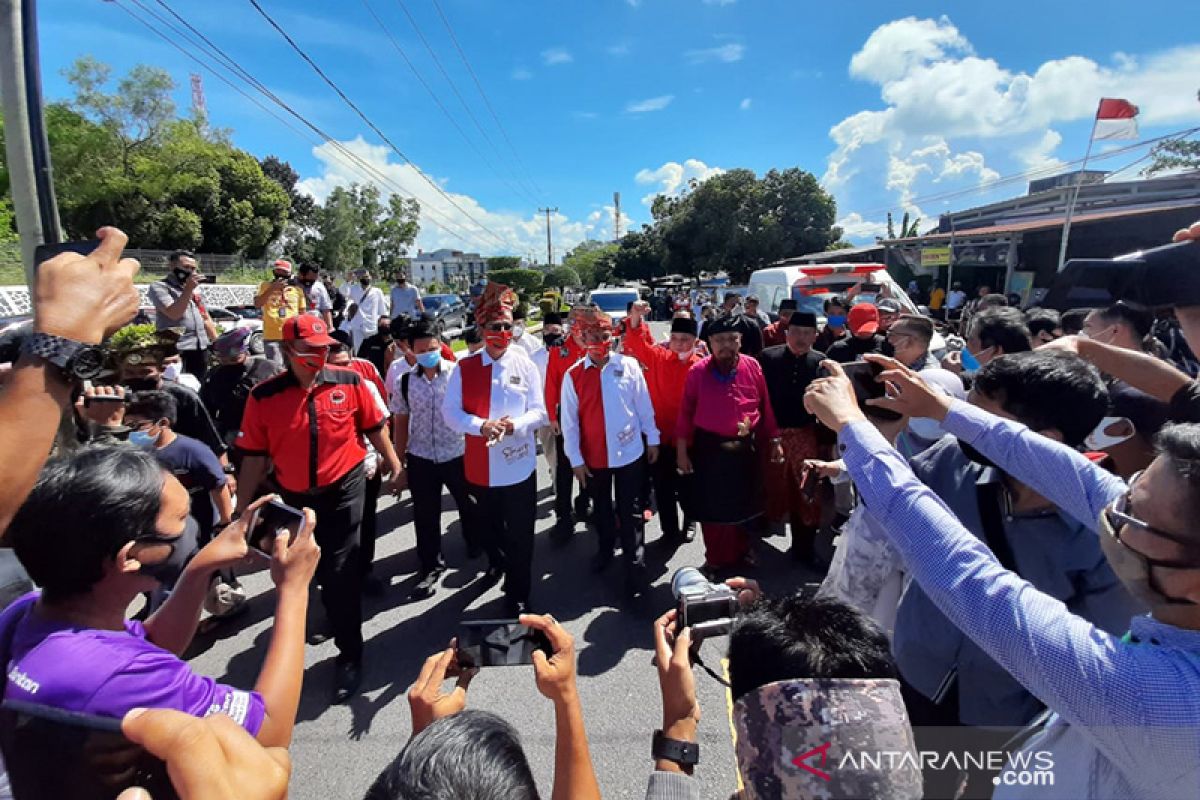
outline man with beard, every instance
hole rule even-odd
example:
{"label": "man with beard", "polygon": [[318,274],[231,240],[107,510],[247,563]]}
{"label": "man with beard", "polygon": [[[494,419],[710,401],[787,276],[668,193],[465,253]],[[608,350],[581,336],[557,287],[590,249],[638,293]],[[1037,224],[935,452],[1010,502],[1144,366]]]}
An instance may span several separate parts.
{"label": "man with beard", "polygon": [[830,440],[822,441],[823,429],[803,407],[803,397],[810,383],[817,378],[824,355],[812,349],[817,333],[817,319],[814,313],[798,311],[790,315],[786,344],[767,348],[758,356],[780,432],[785,462],[767,472],[768,516],[773,519],[786,519],[792,532],[791,557],[815,566],[814,543],[820,520],[820,503],[816,476],[805,471],[805,460],[826,458]]}
{"label": "man with beard", "polygon": [[[1127,630],[1130,617],[1144,609],[1130,597],[1107,562],[1094,532],[1036,491],[1002,471],[966,441],[946,437],[911,462],[914,474],[945,503],[966,529],[987,545],[1000,564],[1081,618],[1116,636]],[[906,589],[898,608],[893,649],[905,683],[906,699],[914,725],[960,725],[975,728],[1025,725],[1043,709],[1042,703],[945,616],[916,580]],[[991,414],[1025,424],[1028,428],[1077,450],[1108,411],[1108,395],[1097,371],[1080,359],[1067,354],[1035,351],[994,358],[977,373],[969,402]],[[964,736],[981,735],[980,744],[1000,745],[1009,733],[994,741],[979,731],[964,731]]]}
{"label": "man with beard", "polygon": [[470,494],[491,522],[486,544],[491,565],[486,578],[494,581],[505,575],[506,610],[512,617],[528,611],[531,587],[536,507],[536,445],[533,433],[547,421],[540,374],[530,358],[512,349],[513,310],[516,304],[516,293],[504,286],[490,281],[478,300],[475,311],[476,324],[484,330],[485,349],[461,360],[449,379],[443,404],[443,415],[449,428],[465,435],[464,468]]}
{"label": "man with beard", "polygon": [[162,367],[164,358],[175,353],[174,337],[170,331],[155,331],[152,324],[127,326],[115,333],[107,345],[117,364],[120,382],[133,391],[166,391],[174,398],[177,408],[177,422],[173,429],[178,433],[200,441],[211,449],[224,466],[228,466],[227,447],[199,395],[181,384],[164,379]]}
{"label": "man with beard", "polygon": [[736,318],[724,315],[708,325],[712,355],[689,369],[676,428],[677,462],[681,474],[693,474],[694,514],[702,525],[706,554],[704,569],[708,574],[749,562],[751,540],[745,526],[756,523],[763,515],[761,452],[768,448],[772,464],[783,462],[782,445],[761,367],[755,359],[740,354],[741,335]]}
{"label": "man with beard", "polygon": [[281,371],[279,366],[268,358],[249,355],[249,341],[253,332],[250,328],[239,327],[219,337],[213,344],[212,349],[220,364],[208,372],[200,391],[200,397],[205,407],[211,414],[223,442],[232,447],[240,428],[245,407],[251,388]]}
{"label": "man with beard", "polygon": [[376,401],[362,376],[349,369],[327,366],[330,346],[336,344],[321,320],[308,314],[290,318],[283,324],[283,348],[288,370],[254,387],[247,405],[237,446],[243,451],[237,512],[244,512],[266,475],[269,458],[285,504],[312,508],[320,521],[315,533],[323,554],[316,574],[338,651],[333,701],[347,702],[361,683],[363,641],[362,634],[360,530],[366,485],[364,435],[382,456],[381,473],[396,475],[401,467],[385,431],[387,414]]}

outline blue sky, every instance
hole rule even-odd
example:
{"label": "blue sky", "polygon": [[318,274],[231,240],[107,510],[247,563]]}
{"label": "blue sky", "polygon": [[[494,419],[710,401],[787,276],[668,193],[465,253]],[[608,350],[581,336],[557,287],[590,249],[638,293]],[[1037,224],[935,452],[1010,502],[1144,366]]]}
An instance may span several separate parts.
{"label": "blue sky", "polygon": [[[556,261],[573,242],[612,236],[612,193],[621,192],[627,227],[649,221],[649,198],[724,169],[801,167],[817,175],[834,195],[849,237],[864,242],[877,233],[887,211],[911,211],[931,221],[938,213],[1022,193],[1024,180],[988,190],[980,184],[1035,169],[1052,175],[1056,165],[1082,156],[1099,96],[1125,97],[1139,106],[1142,138],[1200,125],[1200,46],[1193,26],[1167,24],[1186,2],[1008,1],[1004,3],[807,3],[758,0],[587,0],[583,2],[439,0],[518,156],[513,153],[483,102],[431,0],[405,0],[416,30],[398,0],[259,0],[262,4],[399,149],[452,198],[439,194],[382,142],[243,0],[173,0],[170,6],[240,62],[252,75],[389,179],[381,188],[411,192],[428,207],[418,245],[544,256],[544,220],[535,209],[555,205]],[[85,53],[111,64],[118,75],[139,62],[161,66],[174,75],[180,107],[189,104],[188,74],[202,71],[211,124],[232,129],[236,143],[259,157],[274,153],[294,165],[308,190],[321,198],[336,185],[367,179],[344,157],[295,133],[135,22],[120,6],[146,16],[129,0],[41,0],[43,86],[48,100],[70,95],[60,70]],[[458,124],[458,131],[401,58],[398,45]],[[415,31],[419,29],[476,118],[472,120]],[[1097,167],[1117,169],[1145,154],[1145,148],[1099,161]],[[139,1],[164,16],[156,0]]]}

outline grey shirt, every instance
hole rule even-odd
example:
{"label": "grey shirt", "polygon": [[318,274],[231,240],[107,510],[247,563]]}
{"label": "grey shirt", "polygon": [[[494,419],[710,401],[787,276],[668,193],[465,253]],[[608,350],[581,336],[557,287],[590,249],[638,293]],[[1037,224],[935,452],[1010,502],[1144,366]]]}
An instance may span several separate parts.
{"label": "grey shirt", "polygon": [[183,284],[173,275],[169,275],[166,279],[152,283],[148,289],[148,297],[155,309],[156,329],[161,330],[171,328],[182,328],[183,332],[177,344],[178,350],[206,350],[211,343],[205,330],[204,321],[194,293],[192,301],[188,303],[181,318],[174,319],[168,318],[165,313],[165,309],[175,303],[184,291]]}
{"label": "grey shirt", "polygon": [[395,285],[390,291],[390,315],[394,317],[400,314],[414,315],[417,311],[417,302],[421,297],[420,289],[410,283],[403,286]]}

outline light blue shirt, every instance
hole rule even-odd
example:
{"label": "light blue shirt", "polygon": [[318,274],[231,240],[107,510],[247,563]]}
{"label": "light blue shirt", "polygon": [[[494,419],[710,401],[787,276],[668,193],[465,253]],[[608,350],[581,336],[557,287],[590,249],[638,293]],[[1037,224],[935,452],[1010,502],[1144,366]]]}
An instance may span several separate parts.
{"label": "light blue shirt", "polygon": [[[1054,786],[1008,786],[1003,775],[995,798],[1130,798],[1166,800],[1200,797],[1200,632],[1166,625],[1146,615],[1133,618],[1129,643],[1071,614],[1064,605],[1002,567],[984,544],[963,527],[934,492],[918,481],[905,461],[868,421],[846,426],[839,436],[839,451],[866,507],[882,522],[913,576],[945,616],[1055,713],[1046,729],[1030,741],[1024,751],[1052,750],[1054,754]],[[943,423],[946,431],[974,445],[1001,468],[1095,531],[1103,507],[1126,491],[1125,484],[1068,447],[959,401]]]}

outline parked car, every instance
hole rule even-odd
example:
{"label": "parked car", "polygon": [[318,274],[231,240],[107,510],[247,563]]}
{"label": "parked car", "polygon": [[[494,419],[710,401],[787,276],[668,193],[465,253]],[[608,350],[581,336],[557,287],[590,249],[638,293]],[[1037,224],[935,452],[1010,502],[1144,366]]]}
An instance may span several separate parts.
{"label": "parked car", "polygon": [[450,294],[431,294],[422,297],[426,315],[434,321],[439,334],[447,336],[459,336],[468,326],[470,316],[467,306],[458,295]]}
{"label": "parked car", "polygon": [[248,327],[253,331],[249,343],[250,351],[254,354],[262,354],[264,350],[262,329],[261,312],[253,307],[235,307],[231,308],[217,307],[208,307],[209,313],[221,333],[225,333],[238,327]]}

